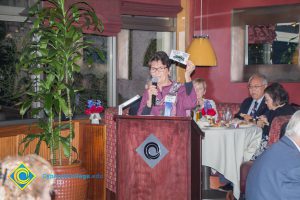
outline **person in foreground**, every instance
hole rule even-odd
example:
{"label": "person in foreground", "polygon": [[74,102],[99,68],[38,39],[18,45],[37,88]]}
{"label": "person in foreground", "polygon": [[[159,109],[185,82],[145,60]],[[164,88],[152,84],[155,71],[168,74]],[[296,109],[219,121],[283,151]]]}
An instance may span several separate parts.
{"label": "person in foreground", "polygon": [[[53,187],[54,179],[48,179],[44,178],[44,174],[54,174],[53,168],[50,163],[41,157],[35,154],[30,154],[30,155],[14,157],[6,157],[1,163],[1,174],[5,174],[5,170],[7,172],[7,176],[1,178],[5,179],[0,181],[0,200],[17,200],[21,199],[32,200],[51,200],[50,192],[52,191]],[[23,191],[11,180],[7,177],[22,163],[27,167],[28,167],[31,172],[35,174],[36,178],[31,182],[27,186]],[[27,176],[29,177],[26,170],[18,170],[19,173],[15,173],[15,177],[18,181],[18,177],[16,174],[20,174],[19,176],[26,176],[26,180],[20,180],[26,183],[28,182]]]}
{"label": "person in foreground", "polygon": [[258,156],[267,148],[267,144],[269,139],[269,133],[272,122],[274,118],[278,116],[291,115],[295,113],[296,109],[292,106],[289,103],[289,96],[287,92],[280,83],[273,83],[266,88],[264,92],[265,98],[265,103],[266,103],[269,110],[264,114],[266,115],[262,115],[258,117],[257,126],[261,127],[263,130],[262,138],[260,147],[259,148],[255,153],[252,159],[252,160],[256,158]]}
{"label": "person in foreground", "polygon": [[254,74],[249,78],[248,85],[248,86],[250,97],[247,97],[241,104],[239,112],[235,114],[234,118],[244,119],[248,121],[252,119],[256,119],[256,117],[265,114],[265,112],[269,110],[268,109],[265,103],[264,93],[264,89],[266,88],[268,83],[266,78],[264,75],[258,74]]}
{"label": "person in foreground", "polygon": [[152,57],[149,62],[150,72],[151,77],[156,81],[148,84],[145,91],[138,111],[138,115],[175,116],[185,116],[190,115],[190,110],[194,108],[197,100],[196,95],[191,79],[191,74],[195,69],[195,65],[190,61],[187,62],[185,73],[185,83],[183,84],[175,82],[169,79],[170,71],[170,67],[171,63],[167,54],[162,51],[157,51]]}
{"label": "person in foreground", "polygon": [[259,157],[254,162],[247,177],[246,188],[246,200],[299,200],[300,198],[300,111],[296,111],[291,118],[287,126],[285,135],[278,142],[274,144]]}

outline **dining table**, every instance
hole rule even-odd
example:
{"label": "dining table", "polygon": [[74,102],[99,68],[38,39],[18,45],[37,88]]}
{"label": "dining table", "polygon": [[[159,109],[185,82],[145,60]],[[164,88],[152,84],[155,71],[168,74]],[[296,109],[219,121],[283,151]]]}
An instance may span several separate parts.
{"label": "dining table", "polygon": [[239,199],[240,193],[240,167],[242,163],[251,159],[255,152],[259,147],[261,140],[262,133],[262,129],[254,125],[249,125],[241,127],[200,127],[205,134],[205,135],[202,141],[202,165],[209,167],[213,170],[217,171],[233,184],[233,194],[236,199]]}

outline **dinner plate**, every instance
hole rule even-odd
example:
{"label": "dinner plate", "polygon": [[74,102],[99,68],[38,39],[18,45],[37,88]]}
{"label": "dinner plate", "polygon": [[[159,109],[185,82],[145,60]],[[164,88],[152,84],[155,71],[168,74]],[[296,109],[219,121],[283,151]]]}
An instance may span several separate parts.
{"label": "dinner plate", "polygon": [[254,126],[253,124],[240,124],[239,127],[242,128],[246,128]]}
{"label": "dinner plate", "polygon": [[225,129],[228,127],[220,126],[222,127],[214,126],[204,126],[204,129]]}

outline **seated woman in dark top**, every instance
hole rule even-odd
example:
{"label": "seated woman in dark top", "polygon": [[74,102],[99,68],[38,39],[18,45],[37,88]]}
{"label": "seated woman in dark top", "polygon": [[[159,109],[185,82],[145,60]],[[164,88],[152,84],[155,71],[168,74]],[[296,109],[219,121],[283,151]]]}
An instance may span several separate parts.
{"label": "seated woman in dark top", "polygon": [[288,115],[292,115],[296,112],[295,108],[289,104],[289,97],[287,92],[280,83],[274,83],[270,85],[264,90],[265,102],[269,110],[264,114],[266,115],[259,116],[257,123],[257,125],[263,129],[262,140],[260,147],[260,149],[256,152],[254,156],[255,158],[259,155],[266,149],[268,141],[271,124],[274,118],[278,116]]}

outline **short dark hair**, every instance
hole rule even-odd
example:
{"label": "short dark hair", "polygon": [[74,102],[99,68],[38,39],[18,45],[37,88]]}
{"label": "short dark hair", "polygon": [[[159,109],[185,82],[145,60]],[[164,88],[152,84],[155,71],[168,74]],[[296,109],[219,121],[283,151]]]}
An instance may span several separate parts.
{"label": "short dark hair", "polygon": [[166,65],[168,69],[169,67],[170,69],[171,63],[169,59],[169,56],[163,51],[158,51],[156,52],[155,52],[153,56],[150,59],[148,63],[149,68],[151,64],[151,62],[156,61],[161,61],[163,65]]}
{"label": "short dark hair", "polygon": [[289,103],[289,97],[288,92],[284,89],[282,85],[278,83],[273,83],[267,87],[264,91],[264,93],[267,93],[271,98],[276,106],[281,105],[285,103]]}

